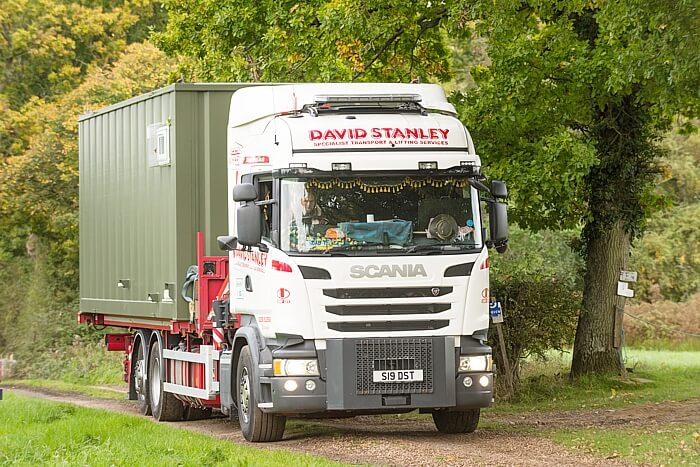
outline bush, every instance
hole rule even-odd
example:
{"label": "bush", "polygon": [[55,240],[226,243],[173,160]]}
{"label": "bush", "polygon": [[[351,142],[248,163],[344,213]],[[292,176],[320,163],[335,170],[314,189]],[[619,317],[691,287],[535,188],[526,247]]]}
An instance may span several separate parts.
{"label": "bush", "polygon": [[502,328],[513,387],[506,385],[506,367],[502,354],[495,325],[491,325],[489,341],[494,350],[494,357],[500,376],[497,381],[499,398],[508,398],[517,391],[520,381],[520,366],[522,360],[532,355],[546,358],[546,352],[551,349],[559,350],[573,343],[582,296],[582,275],[583,263],[581,257],[573,252],[570,246],[578,239],[578,231],[534,233],[514,227],[511,230],[511,245],[507,254],[492,256],[491,285],[491,297],[501,302],[504,316]]}
{"label": "bush", "polygon": [[687,300],[693,294],[700,290],[700,202],[680,206],[668,211],[657,213],[650,220],[645,235],[633,250],[631,267],[639,272],[639,281],[635,286],[638,297],[651,302],[666,298],[675,301]]}
{"label": "bush", "polygon": [[[496,325],[491,325],[489,343],[494,348],[494,357],[500,376],[498,383],[500,397],[507,398],[517,391],[520,381],[520,362],[533,354],[544,359],[549,349],[561,350],[572,344],[582,297],[580,290],[572,289],[566,286],[554,277],[528,275],[517,278],[512,278],[502,281],[498,279],[492,280],[492,293],[502,304],[504,316],[502,327],[510,373],[506,376],[506,368],[498,339]],[[508,376],[513,384],[512,388],[507,385]]]}

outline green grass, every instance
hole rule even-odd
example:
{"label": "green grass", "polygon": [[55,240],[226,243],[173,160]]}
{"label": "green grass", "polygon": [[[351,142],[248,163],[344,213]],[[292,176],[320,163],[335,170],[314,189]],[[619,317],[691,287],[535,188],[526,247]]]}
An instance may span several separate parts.
{"label": "green grass", "polygon": [[670,425],[648,428],[584,429],[567,430],[554,433],[552,437],[555,441],[567,447],[585,451],[601,457],[613,458],[621,457],[636,463],[658,465],[700,465],[700,423],[689,425]]}
{"label": "green grass", "polygon": [[686,339],[677,340],[679,339],[658,338],[643,340],[629,342],[630,347],[634,347],[635,349],[656,350],[684,351],[695,352],[700,352],[700,338],[694,337],[689,337]]}
{"label": "green grass", "polygon": [[684,400],[700,397],[700,352],[685,352],[627,349],[625,353],[626,357],[626,366],[633,369],[627,380],[615,376],[585,377],[573,382],[569,378],[570,353],[553,353],[546,362],[534,360],[525,363],[523,370],[523,380],[521,388],[516,397],[510,401],[497,403],[492,410],[496,412],[516,412],[550,410],[564,410],[594,408],[617,407],[633,404],[656,402],[667,400]]}
{"label": "green grass", "polygon": [[220,465],[337,465],[326,459],[278,450],[259,449],[240,445],[156,423],[144,418],[110,413],[105,411],[81,408],[72,405],[32,399],[9,393],[0,405],[0,465],[115,465],[122,466],[141,465],[152,466],[175,465],[195,466]]}
{"label": "green grass", "polygon": [[6,387],[10,386],[27,387],[47,390],[58,393],[77,394],[82,394],[91,397],[103,399],[118,400],[122,400],[126,399],[126,384],[124,384],[124,391],[121,392],[95,386],[88,386],[83,384],[52,380],[43,380],[31,379],[21,380],[11,379],[2,381],[2,385]]}

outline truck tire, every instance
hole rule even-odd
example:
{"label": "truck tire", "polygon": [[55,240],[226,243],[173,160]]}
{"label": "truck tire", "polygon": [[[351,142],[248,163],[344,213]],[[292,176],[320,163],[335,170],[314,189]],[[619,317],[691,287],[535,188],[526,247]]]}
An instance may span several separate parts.
{"label": "truck tire", "polygon": [[259,396],[257,389],[257,378],[249,347],[245,346],[241,349],[236,374],[236,387],[238,416],[241,430],[246,440],[253,442],[270,442],[282,439],[286,423],[286,417],[264,413],[258,408]]}
{"label": "truck tire", "polygon": [[153,418],[159,421],[178,421],[182,419],[184,408],[183,403],[172,394],[164,391],[164,375],[162,369],[162,353],[158,340],[153,342],[150,350],[148,372],[149,370],[149,391]]}
{"label": "truck tire", "polygon": [[187,405],[184,409],[183,416],[183,420],[188,421],[192,421],[208,419],[212,416],[212,407],[205,408],[195,407]]}
{"label": "truck tire", "polygon": [[443,411],[433,412],[432,416],[437,430],[442,433],[470,433],[475,431],[478,425],[480,416],[480,409],[478,408],[462,411],[457,411],[453,412]]}
{"label": "truck tire", "polygon": [[137,400],[138,408],[139,413],[143,415],[151,415],[150,397],[147,373],[147,344],[143,338],[143,334],[139,332],[135,338],[135,349],[132,358],[132,377]]}

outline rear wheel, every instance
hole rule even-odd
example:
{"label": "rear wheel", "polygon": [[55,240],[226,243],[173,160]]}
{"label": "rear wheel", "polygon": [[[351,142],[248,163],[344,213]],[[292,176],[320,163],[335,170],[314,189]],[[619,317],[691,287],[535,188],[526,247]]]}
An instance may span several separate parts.
{"label": "rear wheel", "polygon": [[253,442],[270,442],[282,439],[286,423],[286,417],[262,412],[258,407],[259,397],[257,389],[257,380],[249,347],[245,346],[241,350],[237,370],[237,396],[238,416],[241,430],[246,440]]}
{"label": "rear wheel", "polygon": [[176,421],[182,419],[184,408],[183,403],[172,394],[164,391],[164,375],[162,369],[162,352],[157,339],[151,346],[149,357],[149,376],[148,381],[152,413],[154,418],[159,421]]}
{"label": "rear wheel", "polygon": [[478,425],[480,416],[480,408],[457,412],[439,411],[432,414],[435,425],[439,432],[446,433],[470,433],[475,431]]}
{"label": "rear wheel", "polygon": [[138,410],[143,415],[151,415],[150,400],[147,373],[147,359],[146,357],[147,343],[145,343],[141,334],[136,334],[135,342],[136,348],[133,355],[132,366],[133,366],[132,375],[134,387],[138,403]]}
{"label": "rear wheel", "polygon": [[183,414],[183,420],[188,421],[201,420],[210,418],[212,414],[212,407],[202,408],[190,406],[185,406]]}

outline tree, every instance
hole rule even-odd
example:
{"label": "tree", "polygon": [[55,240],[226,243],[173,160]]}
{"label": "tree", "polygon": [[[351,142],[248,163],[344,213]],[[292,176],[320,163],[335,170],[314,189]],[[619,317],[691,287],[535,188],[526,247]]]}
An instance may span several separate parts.
{"label": "tree", "polygon": [[[165,0],[164,5],[170,16],[166,31],[155,36],[156,44],[170,54],[185,57],[183,72],[191,79],[222,81],[266,81],[289,82],[312,81],[410,81],[414,79],[445,79],[449,77],[449,51],[445,43],[444,28],[452,12],[443,2],[408,2],[397,0],[365,1],[330,1],[314,0],[309,2],[266,0],[255,1],[247,0]],[[453,28],[456,35],[461,28]]]}
{"label": "tree", "polygon": [[489,44],[490,67],[478,67],[474,73],[479,88],[463,97],[460,108],[491,171],[511,182],[514,219],[520,224],[534,229],[583,225],[582,250],[586,263],[584,291],[574,348],[572,376],[590,373],[624,372],[620,351],[614,340],[616,321],[621,321],[621,309],[615,295],[619,271],[626,268],[631,241],[642,232],[647,215],[658,203],[652,191],[662,153],[656,142],[676,114],[697,115],[700,102],[700,18],[696,1],[628,0],[613,2],[565,0],[556,2],[524,1],[503,2],[495,9],[492,2],[480,1],[467,6]]}
{"label": "tree", "polygon": [[12,154],[17,155],[26,149],[27,139],[39,126],[39,122],[31,122],[21,117],[28,103],[53,99],[75,88],[82,80],[90,66],[106,67],[124,51],[128,43],[143,41],[149,32],[149,26],[159,26],[164,16],[156,2],[149,0],[134,2],[122,0],[79,1],[63,0],[6,0],[0,12],[0,110],[0,157]]}
{"label": "tree", "polygon": [[0,217],[5,228],[5,241],[10,241],[15,250],[23,249],[25,240],[31,231],[37,233],[48,247],[45,251],[49,258],[49,273],[67,289],[77,290],[78,248],[78,117],[85,112],[129,98],[166,84],[169,74],[174,71],[174,64],[150,43],[130,45],[112,67],[90,67],[82,84],[53,102],[41,101],[27,111],[25,118],[41,123],[42,131],[29,138],[29,148],[20,155],[8,157],[4,165],[0,166]]}

